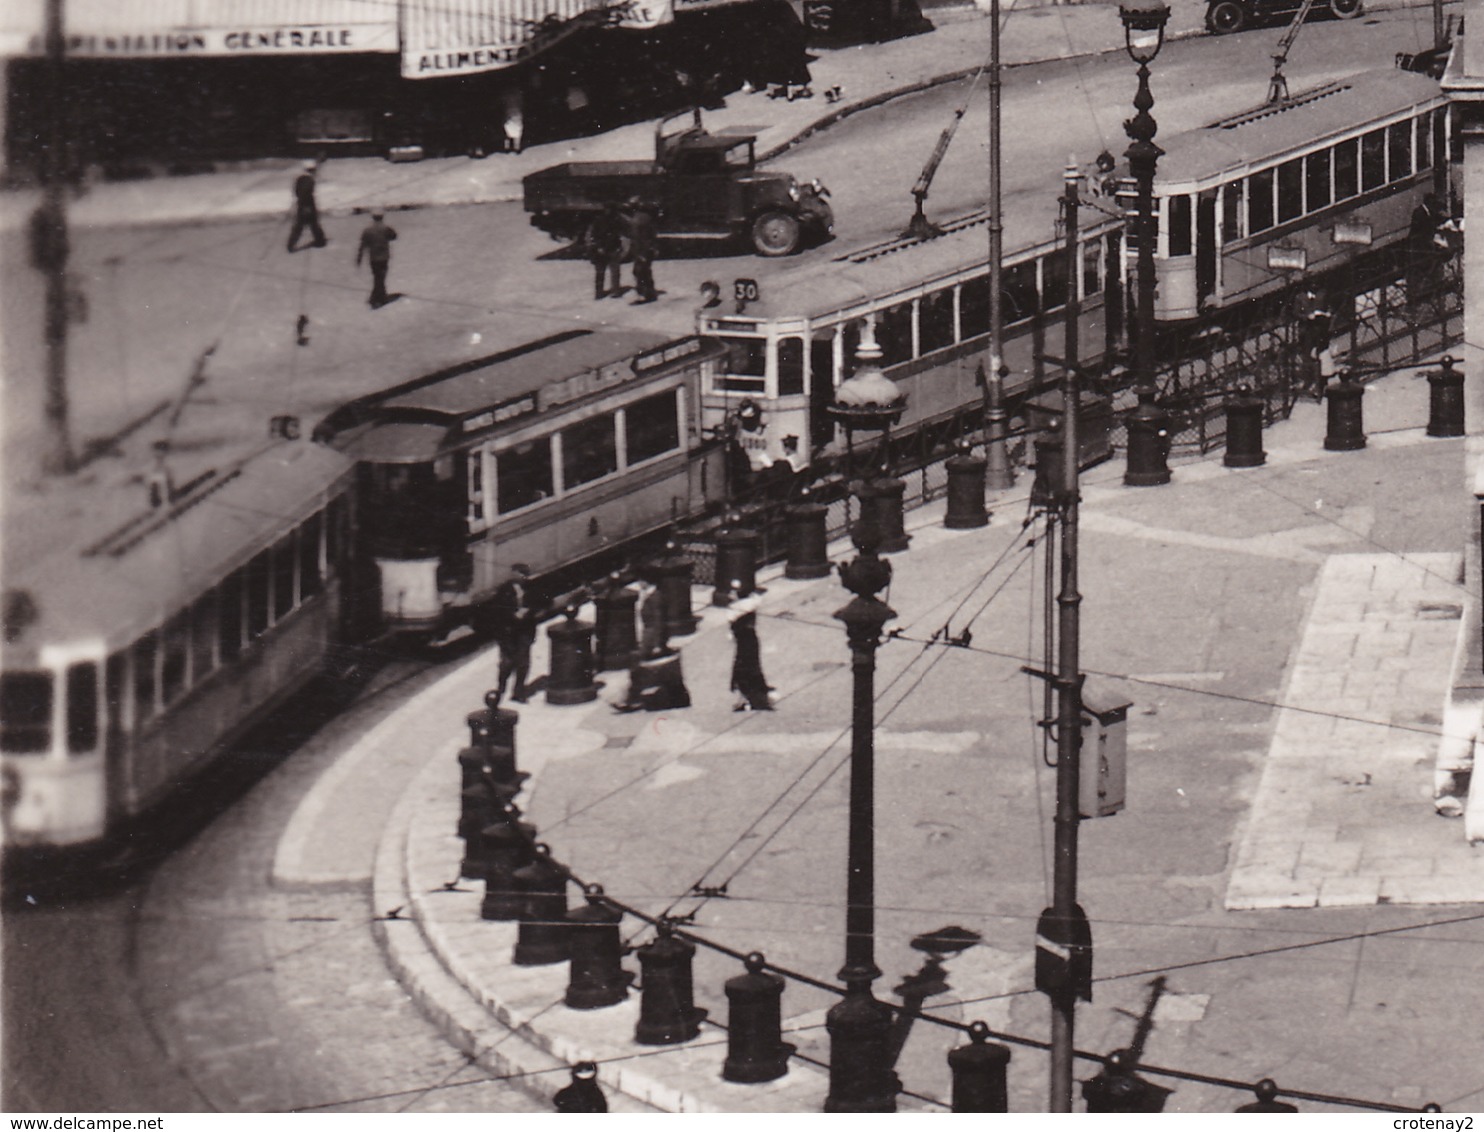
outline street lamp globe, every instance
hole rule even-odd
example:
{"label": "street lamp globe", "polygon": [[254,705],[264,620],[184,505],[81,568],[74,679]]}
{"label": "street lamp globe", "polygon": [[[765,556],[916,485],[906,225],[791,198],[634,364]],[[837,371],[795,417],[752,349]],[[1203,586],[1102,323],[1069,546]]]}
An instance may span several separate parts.
{"label": "street lamp globe", "polygon": [[1125,30],[1127,52],[1132,60],[1141,65],[1147,65],[1154,60],[1162,46],[1165,28],[1171,13],[1169,5],[1162,0],[1126,0],[1120,5],[1119,14]]}

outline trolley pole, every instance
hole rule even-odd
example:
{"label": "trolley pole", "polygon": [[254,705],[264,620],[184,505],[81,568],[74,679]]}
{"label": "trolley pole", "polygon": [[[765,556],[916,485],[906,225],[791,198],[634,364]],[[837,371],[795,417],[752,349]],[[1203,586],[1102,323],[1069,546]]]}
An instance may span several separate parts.
{"label": "trolley pole", "polygon": [[66,268],[69,254],[65,199],[68,141],[65,128],[64,55],[63,0],[47,0],[45,18],[45,124],[41,160],[43,200],[31,219],[31,251],[33,265],[46,276],[44,315],[44,338],[47,350],[45,412],[48,444],[43,454],[43,473],[62,476],[76,467],[70,433],[66,353],[69,312]]}
{"label": "trolley pole", "polygon": [[[1075,363],[1075,323],[1068,312],[1068,357],[1063,376],[1063,470],[1058,508],[1061,532],[1057,659],[1054,681],[1058,697],[1056,746],[1057,750],[1052,917],[1065,926],[1086,918],[1077,903],[1080,763],[1081,740],[1080,595],[1078,588],[1079,429],[1080,372]],[[1050,1100],[1051,1112],[1071,1112],[1075,1006],[1080,988],[1076,978],[1069,977],[1057,993],[1052,994]],[[1067,169],[1065,198],[1069,262],[1076,254],[1078,197],[1075,166]],[[1075,294],[1076,274],[1068,279]]]}
{"label": "trolley pole", "polygon": [[1001,17],[999,0],[991,0],[991,29],[989,131],[989,247],[990,325],[989,371],[987,375],[986,450],[986,485],[997,490],[1013,487],[1014,477],[1008,457],[1004,381],[1008,371],[1003,359],[1003,319],[1002,286],[1003,229],[1001,173],[1001,93],[1000,27]]}

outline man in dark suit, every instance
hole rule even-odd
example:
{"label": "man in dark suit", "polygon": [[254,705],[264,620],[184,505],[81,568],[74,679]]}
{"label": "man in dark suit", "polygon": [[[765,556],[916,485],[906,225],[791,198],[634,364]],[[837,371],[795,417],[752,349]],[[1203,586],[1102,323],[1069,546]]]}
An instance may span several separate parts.
{"label": "man in dark suit", "polygon": [[530,655],[539,619],[535,595],[529,582],[530,568],[524,562],[512,565],[512,577],[497,589],[490,603],[494,636],[500,648],[499,676],[496,691],[497,699],[503,699],[508,684],[514,676],[513,702],[524,703],[528,700],[527,678],[529,673]]}
{"label": "man in dark suit", "polygon": [[311,161],[304,163],[303,170],[294,182],[294,218],[287,245],[288,253],[295,253],[300,236],[307,227],[314,240],[313,247],[325,247],[327,242],[319,223],[316,198],[316,162]]}
{"label": "man in dark suit", "polygon": [[358,269],[364,257],[369,260],[373,281],[369,304],[373,309],[378,309],[390,300],[385,286],[390,257],[390,243],[398,238],[396,231],[384,222],[384,213],[378,209],[372,213],[372,221],[362,233],[356,259]]}
{"label": "man in dark suit", "polygon": [[652,264],[658,253],[658,238],[656,217],[651,207],[635,195],[628,203],[628,226],[636,290],[639,295],[636,304],[655,302],[658,296],[653,276]]}

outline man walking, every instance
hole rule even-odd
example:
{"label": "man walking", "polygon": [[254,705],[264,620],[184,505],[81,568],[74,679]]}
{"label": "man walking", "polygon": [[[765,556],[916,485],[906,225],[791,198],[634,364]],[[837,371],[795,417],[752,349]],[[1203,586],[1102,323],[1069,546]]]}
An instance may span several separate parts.
{"label": "man walking", "polygon": [[655,215],[649,206],[636,196],[629,200],[628,224],[635,283],[639,296],[635,305],[653,302],[658,298],[653,276],[652,265],[658,251],[658,239]]}
{"label": "man walking", "polygon": [[384,223],[384,213],[380,210],[372,212],[372,221],[362,233],[357,254],[356,265],[358,269],[363,258],[368,258],[374,282],[368,304],[375,310],[389,302],[385,285],[390,256],[390,242],[397,238],[396,231]]}
{"label": "man walking", "polygon": [[325,247],[327,241],[319,223],[316,199],[316,162],[308,161],[295,181],[293,189],[294,203],[293,223],[287,245],[287,252],[294,253],[297,249],[298,240],[306,227],[313,236],[313,247]]}
{"label": "man walking", "polygon": [[513,675],[514,680],[513,701],[524,704],[528,699],[527,679],[529,674],[530,654],[537,629],[538,613],[529,580],[531,568],[523,563],[516,563],[511,567],[512,577],[498,588],[491,600],[494,634],[500,653],[497,693],[497,699],[502,699]]}

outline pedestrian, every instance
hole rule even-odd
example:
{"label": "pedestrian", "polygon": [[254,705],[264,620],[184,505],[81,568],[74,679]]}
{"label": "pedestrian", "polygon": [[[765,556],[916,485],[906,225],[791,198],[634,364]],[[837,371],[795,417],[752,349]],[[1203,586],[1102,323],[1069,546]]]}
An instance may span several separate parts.
{"label": "pedestrian", "polygon": [[1449,219],[1445,211],[1442,199],[1434,194],[1427,194],[1411,215],[1407,246],[1407,297],[1409,303],[1415,303],[1438,284],[1436,276],[1448,251],[1448,239],[1442,228]]}
{"label": "pedestrian", "polygon": [[307,161],[293,185],[293,222],[287,245],[287,252],[294,253],[297,249],[298,240],[306,227],[313,238],[313,247],[326,247],[327,241],[319,222],[316,198],[316,176],[317,166],[314,161]]}
{"label": "pedestrian", "polygon": [[502,699],[512,678],[514,682],[512,701],[526,704],[529,692],[527,684],[531,650],[539,621],[538,608],[530,581],[530,567],[524,563],[514,563],[511,568],[511,577],[497,589],[491,600],[493,631],[500,653],[498,683],[495,692],[496,701]]}
{"label": "pedestrian", "polygon": [[635,284],[639,297],[634,305],[639,305],[656,301],[658,296],[653,277],[652,265],[658,250],[658,240],[655,213],[638,195],[629,199],[627,221]]}
{"label": "pedestrian", "polygon": [[669,632],[662,593],[650,577],[642,575],[637,579],[639,594],[639,614],[642,629],[640,647],[641,659],[667,655],[671,652],[668,644]]}
{"label": "pedestrian", "polygon": [[595,301],[608,297],[619,298],[624,290],[621,284],[621,266],[624,250],[624,222],[616,204],[610,203],[605,205],[588,227],[585,240],[588,257],[594,268],[594,289]]}
{"label": "pedestrian", "polygon": [[364,257],[369,260],[373,281],[369,304],[375,310],[390,301],[385,286],[390,257],[390,242],[397,238],[396,231],[384,223],[384,213],[378,210],[372,212],[372,221],[362,233],[356,259],[358,269]]}
{"label": "pedestrian", "polygon": [[1103,197],[1112,197],[1116,195],[1118,180],[1115,175],[1116,160],[1109,150],[1103,150],[1098,155],[1092,168],[1086,173],[1085,178],[1089,195],[1094,198]]}
{"label": "pedestrian", "polygon": [[769,693],[774,690],[767,682],[761,665],[760,646],[756,625],[756,616],[762,596],[757,592],[742,596],[742,582],[734,580],[730,583],[727,613],[734,642],[734,661],[731,677],[731,688],[739,697],[732,711],[771,711],[774,707]]}

